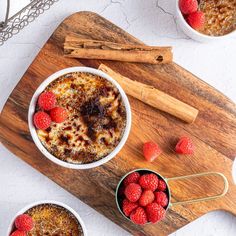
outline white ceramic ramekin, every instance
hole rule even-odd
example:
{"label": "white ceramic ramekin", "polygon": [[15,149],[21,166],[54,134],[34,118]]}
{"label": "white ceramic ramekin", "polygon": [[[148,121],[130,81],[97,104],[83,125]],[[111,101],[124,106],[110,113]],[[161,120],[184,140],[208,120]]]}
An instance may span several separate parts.
{"label": "white ceramic ramekin", "polygon": [[[30,132],[34,142],[40,151],[49,159],[55,163],[59,165],[67,168],[78,169],[87,169],[96,167],[101,165],[107,162],[116,156],[121,149],[124,145],[128,137],[130,131],[131,125],[131,110],[129,102],[127,97],[124,91],[121,87],[115,80],[105,73],[99,70],[87,67],[71,67],[59,71],[53,74],[46,79],[38,88],[35,92],[30,103],[28,114],[28,123]],[[106,79],[111,82],[116,86],[120,93],[124,103],[126,111],[126,125],[123,136],[117,146],[110,154],[103,158],[99,160],[92,163],[84,164],[76,164],[65,162],[57,158],[47,151],[47,150],[42,144],[37,135],[35,127],[33,123],[33,117],[38,97],[45,89],[48,85],[50,83],[59,77],[66,74],[73,72],[85,72],[100,76]]]}
{"label": "white ceramic ramekin", "polygon": [[32,203],[26,206],[22,209],[16,213],[16,214],[11,221],[9,227],[8,227],[6,236],[8,236],[10,235],[12,231],[14,226],[14,222],[17,216],[23,214],[28,210],[33,207],[38,206],[36,205],[47,204],[54,204],[62,207],[69,211],[72,215],[74,215],[80,224],[82,228],[84,235],[85,236],[89,235],[87,233],[87,231],[85,225],[78,213],[70,207],[63,203],[57,201],[51,200],[43,200],[45,201],[40,201]]}
{"label": "white ceramic ramekin", "polygon": [[183,16],[180,10],[179,5],[179,0],[176,0],[176,20],[178,25],[183,31],[186,35],[195,40],[201,42],[208,42],[217,41],[228,38],[233,37],[231,36],[236,35],[236,30],[228,34],[221,36],[210,36],[200,33],[192,28],[186,21]]}

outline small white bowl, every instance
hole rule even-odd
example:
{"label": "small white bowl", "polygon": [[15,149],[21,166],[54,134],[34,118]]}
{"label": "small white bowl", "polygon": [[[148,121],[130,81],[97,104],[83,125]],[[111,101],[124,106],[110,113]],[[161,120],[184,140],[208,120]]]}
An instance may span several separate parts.
{"label": "small white bowl", "polygon": [[[40,151],[49,159],[55,163],[59,165],[67,168],[76,169],[87,169],[96,167],[101,165],[107,162],[116,156],[121,149],[124,145],[128,137],[130,131],[131,125],[131,110],[129,102],[127,97],[124,91],[121,87],[115,80],[105,73],[99,70],[88,67],[71,67],[59,71],[53,74],[46,79],[38,88],[34,94],[30,103],[28,114],[28,123],[30,132],[34,142]],[[126,124],[123,136],[119,143],[113,151],[105,157],[97,161],[91,163],[85,164],[76,164],[65,162],[57,158],[49,152],[47,150],[43,145],[39,139],[33,122],[33,117],[38,97],[45,89],[48,85],[50,83],[59,77],[66,74],[73,72],[82,72],[94,74],[104,78],[113,83],[120,93],[124,103],[126,111]]]}
{"label": "small white bowl", "polygon": [[69,211],[72,215],[74,215],[76,219],[77,219],[81,226],[84,234],[84,236],[86,236],[88,235],[87,232],[85,225],[78,213],[70,207],[63,203],[57,201],[51,200],[45,200],[43,201],[38,201],[30,204],[26,206],[15,214],[15,215],[11,221],[9,226],[7,230],[7,234],[5,235],[9,236],[12,232],[14,225],[14,224],[16,217],[20,215],[25,213],[25,212],[33,207],[38,206],[36,205],[47,204],[52,204],[60,206],[64,208]]}
{"label": "small white bowl", "polygon": [[182,14],[179,7],[179,0],[176,0],[176,20],[178,25],[186,35],[195,40],[201,42],[206,42],[219,41],[223,39],[229,38],[236,34],[236,30],[232,31],[232,32],[222,36],[209,36],[201,33],[195,30],[187,23]]}

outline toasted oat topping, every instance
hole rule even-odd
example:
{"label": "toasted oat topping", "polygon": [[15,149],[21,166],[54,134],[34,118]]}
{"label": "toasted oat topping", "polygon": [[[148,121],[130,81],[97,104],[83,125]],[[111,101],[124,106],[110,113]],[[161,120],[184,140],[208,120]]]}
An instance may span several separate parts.
{"label": "toasted oat topping", "polygon": [[205,18],[205,24],[204,28],[200,30],[200,32],[211,36],[221,36],[229,33],[235,30],[236,28],[236,0],[201,0],[200,3],[200,10],[204,12]]}
{"label": "toasted oat topping", "polygon": [[82,236],[84,235],[80,224],[74,215],[73,215],[66,209],[57,205],[51,204],[42,204],[32,208],[25,212],[30,216],[31,216],[34,222],[34,227],[31,231],[26,234],[29,236]]}
{"label": "toasted oat topping", "polygon": [[103,158],[113,151],[122,138],[126,123],[126,111],[120,94],[117,88],[109,81],[101,77],[88,73],[83,73],[74,72],[65,75],[55,80],[47,86],[46,91],[51,91],[57,96],[57,104],[67,110],[69,115],[67,120],[62,123],[52,123],[50,127],[45,131],[41,130],[37,130],[38,137],[49,152],[58,158],[66,162],[80,164],[93,162]]}

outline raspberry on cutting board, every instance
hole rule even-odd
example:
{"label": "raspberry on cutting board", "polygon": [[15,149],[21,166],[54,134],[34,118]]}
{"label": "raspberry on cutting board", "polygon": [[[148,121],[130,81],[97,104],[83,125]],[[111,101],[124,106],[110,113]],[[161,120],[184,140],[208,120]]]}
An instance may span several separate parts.
{"label": "raspberry on cutting board", "polygon": [[190,138],[186,137],[181,137],[177,144],[176,145],[175,149],[176,153],[181,154],[193,154],[194,150],[194,147],[192,142]]}
{"label": "raspberry on cutting board", "polygon": [[145,143],[144,142],[143,149],[143,153],[146,160],[150,162],[154,161],[162,152],[158,145],[155,143],[150,141]]}

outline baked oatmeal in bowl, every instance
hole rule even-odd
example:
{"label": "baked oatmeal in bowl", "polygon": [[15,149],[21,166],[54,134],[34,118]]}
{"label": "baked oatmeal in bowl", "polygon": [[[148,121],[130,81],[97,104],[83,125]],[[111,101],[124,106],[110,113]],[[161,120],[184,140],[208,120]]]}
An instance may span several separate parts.
{"label": "baked oatmeal in bowl", "polygon": [[75,236],[86,236],[87,232],[84,224],[77,212],[70,207],[63,203],[49,200],[50,201],[41,201],[33,203],[28,205],[22,209],[16,214],[11,222],[7,231],[7,236],[24,235],[30,236],[47,235],[54,236],[52,235],[68,236],[66,235]]}
{"label": "baked oatmeal in bowl", "polygon": [[121,149],[127,140],[131,125],[131,112],[129,102],[125,93],[118,83],[104,72],[92,68],[84,67],[72,67],[57,72],[52,75],[43,82],[36,91],[32,98],[29,109],[28,116],[28,121],[31,134],[36,145],[43,154],[52,161],[64,167],[78,169],[86,169],[95,167],[105,163],[114,157]]}
{"label": "baked oatmeal in bowl", "polygon": [[178,24],[185,34],[194,39],[201,42],[207,42],[219,40],[236,36],[236,0],[176,0],[176,19]]}

